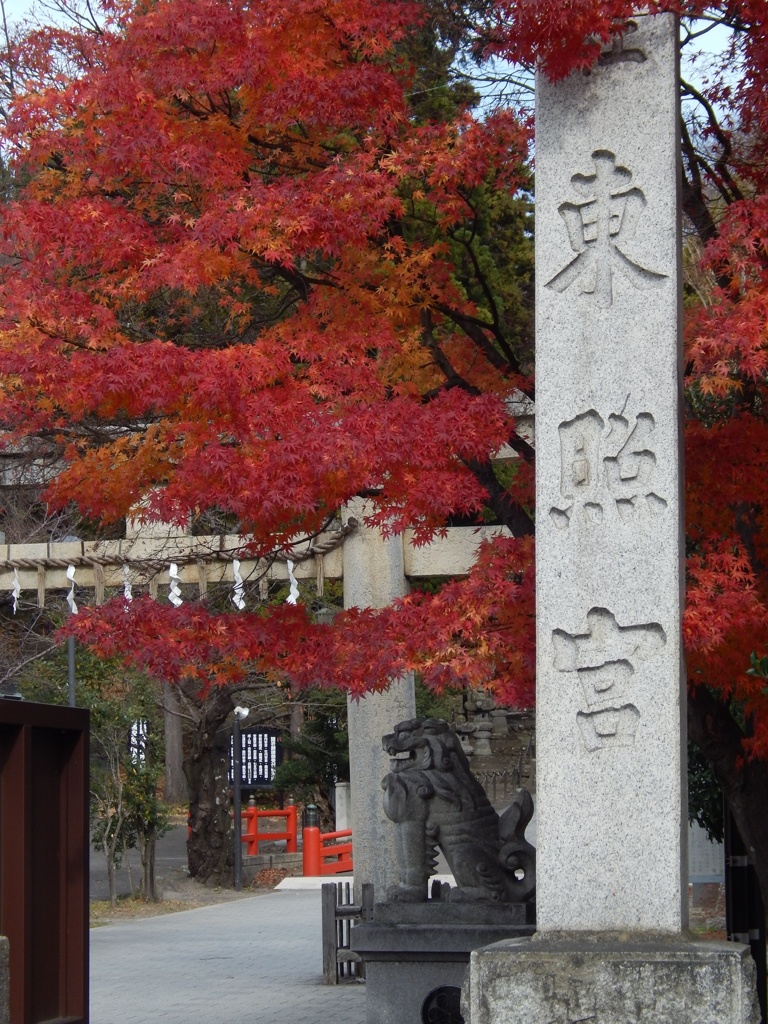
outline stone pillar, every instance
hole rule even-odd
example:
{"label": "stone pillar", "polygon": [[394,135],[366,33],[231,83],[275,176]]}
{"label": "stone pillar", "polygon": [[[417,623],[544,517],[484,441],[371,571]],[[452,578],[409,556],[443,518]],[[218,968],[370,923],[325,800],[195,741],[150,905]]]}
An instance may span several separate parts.
{"label": "stone pillar", "polygon": [[335,783],[335,829],[339,831],[351,828],[351,805],[350,783],[344,782]]}
{"label": "stone pillar", "polygon": [[509,732],[506,709],[495,709],[490,712],[492,727],[492,737],[497,738],[506,738]]}
{"label": "stone pillar", "polygon": [[490,947],[476,955],[471,971],[471,1024],[592,1020],[604,1024],[721,1024],[753,1021],[755,986],[744,946],[689,942],[683,932],[687,924],[685,681],[681,638],[684,574],[681,408],[679,100],[676,21],[669,15],[635,17],[627,33],[605,48],[597,66],[554,85],[540,77],[536,105],[537,392],[536,409],[537,499],[537,935],[526,946]]}
{"label": "stone pillar", "polygon": [[[384,899],[387,887],[397,882],[394,828],[383,812],[381,782],[389,768],[389,760],[381,745],[381,737],[391,731],[396,723],[415,717],[414,686],[412,676],[393,681],[386,692],[367,695],[360,700],[348,699],[348,710],[352,821],[354,852],[354,871],[356,892],[363,882],[373,882],[376,899]],[[385,539],[378,530],[369,529],[363,525],[367,505],[360,499],[354,499],[345,510],[344,521],[355,518],[361,526],[345,540],[343,551],[344,606],[382,608],[409,591],[404,573],[402,536]]]}
{"label": "stone pillar", "polygon": [[[588,77],[580,73],[555,86],[540,78],[537,99],[537,554],[538,918],[538,930],[625,929],[677,933],[686,925],[687,881],[684,749],[685,693],[681,638],[683,587],[680,320],[679,106],[676,67],[676,25],[671,17],[644,18]],[[564,871],[563,851],[578,859]],[[648,885],[648,864],[653,863],[653,885]]]}
{"label": "stone pillar", "polygon": [[492,751],[490,743],[490,738],[492,727],[491,722],[485,718],[480,719],[476,718],[474,725],[475,735],[475,745],[474,752],[477,757],[488,757],[492,756]]}

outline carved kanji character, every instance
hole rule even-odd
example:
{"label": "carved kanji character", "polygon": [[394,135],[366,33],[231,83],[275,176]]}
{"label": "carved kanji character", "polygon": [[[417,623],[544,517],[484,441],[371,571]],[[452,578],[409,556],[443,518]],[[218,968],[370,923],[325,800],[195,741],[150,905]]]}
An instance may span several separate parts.
{"label": "carved kanji character", "polygon": [[575,672],[581,684],[588,709],[577,712],[578,724],[588,750],[592,751],[606,747],[632,745],[641,713],[634,704],[626,703],[636,666],[650,658],[666,644],[666,635],[658,622],[620,626],[612,612],[605,608],[593,607],[587,613],[585,631],[572,634],[560,629],[553,630],[554,668],[563,673]]}
{"label": "carved kanji character", "polygon": [[547,287],[562,293],[578,280],[582,283],[582,291],[595,295],[599,305],[609,307],[613,300],[613,275],[620,272],[636,289],[645,290],[659,286],[667,276],[647,269],[629,259],[619,247],[619,242],[628,241],[633,237],[638,219],[647,204],[644,194],[638,187],[628,188],[632,175],[627,168],[616,164],[615,155],[607,150],[597,150],[591,155],[596,168],[593,175],[574,174],[571,179],[574,190],[585,198],[581,203],[565,202],[558,209],[565,223],[570,243],[577,256],[547,283]]}

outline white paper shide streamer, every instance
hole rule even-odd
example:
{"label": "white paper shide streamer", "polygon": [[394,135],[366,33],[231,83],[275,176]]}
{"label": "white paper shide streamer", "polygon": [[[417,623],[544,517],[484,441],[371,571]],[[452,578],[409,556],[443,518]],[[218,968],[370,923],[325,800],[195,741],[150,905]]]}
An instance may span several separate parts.
{"label": "white paper shide streamer", "polygon": [[241,564],[239,560],[233,558],[233,569],[234,591],[231,597],[231,601],[239,611],[242,611],[246,606],[243,596],[244,586],[242,577],[240,573]]}
{"label": "white paper shide streamer", "polygon": [[13,574],[13,586],[12,590],[13,608],[13,612],[15,615],[18,607],[18,601],[21,591],[18,573],[18,569],[14,567]]}
{"label": "white paper shide streamer", "polygon": [[169,597],[170,602],[177,608],[183,603],[179,583],[180,579],[177,565],[171,562],[169,569],[170,584]]}
{"label": "white paper shide streamer", "polygon": [[78,608],[75,599],[75,584],[74,579],[76,570],[75,566],[71,565],[67,567],[66,575],[71,584],[71,588],[67,596],[67,601],[71,614],[78,614]]}
{"label": "white paper shide streamer", "polygon": [[294,562],[288,559],[286,563],[290,584],[290,592],[285,602],[295,605],[299,596],[299,592],[298,583],[294,574]]}
{"label": "white paper shide streamer", "polygon": [[132,586],[130,579],[130,571],[127,563],[123,568],[124,580],[123,589],[124,599],[127,603],[133,601]]}

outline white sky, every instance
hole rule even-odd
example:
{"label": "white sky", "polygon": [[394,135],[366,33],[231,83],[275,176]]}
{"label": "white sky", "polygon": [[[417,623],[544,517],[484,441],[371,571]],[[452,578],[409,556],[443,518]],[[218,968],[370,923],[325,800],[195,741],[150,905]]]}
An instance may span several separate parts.
{"label": "white sky", "polygon": [[[712,29],[692,42],[684,55],[681,71],[683,76],[695,86],[700,88],[705,82],[713,62],[712,58],[726,49],[730,41],[730,30],[716,24]],[[20,20],[32,9],[34,0],[0,0],[4,6],[7,19],[11,24]],[[706,22],[699,22],[696,26],[697,31],[706,27]],[[701,54],[696,61],[692,62],[691,58],[699,50]],[[734,75],[738,75],[738,69],[734,69]],[[45,15],[44,8],[38,12]]]}
{"label": "white sky", "polygon": [[6,16],[9,22],[14,22],[19,20],[26,12],[30,6],[29,0],[4,0]]}

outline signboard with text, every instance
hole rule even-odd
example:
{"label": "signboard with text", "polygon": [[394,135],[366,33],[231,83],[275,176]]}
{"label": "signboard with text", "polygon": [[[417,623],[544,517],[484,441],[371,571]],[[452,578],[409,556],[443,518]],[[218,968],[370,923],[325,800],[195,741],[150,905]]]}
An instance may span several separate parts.
{"label": "signboard with text", "polygon": [[[253,728],[241,731],[241,786],[247,788],[268,787],[273,784],[275,770],[282,760],[282,748],[279,730],[264,728]],[[234,782],[233,765],[233,740],[230,736],[229,782]]]}

